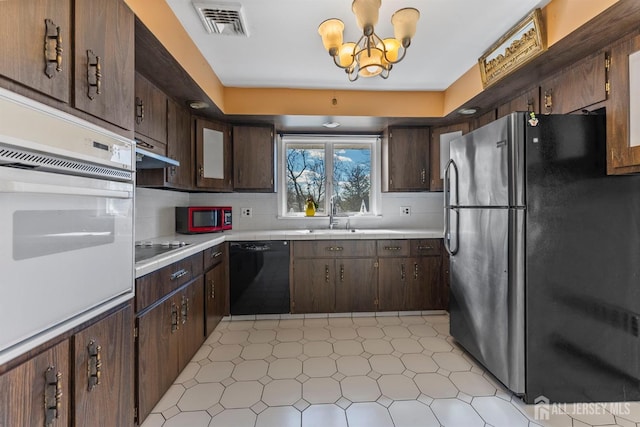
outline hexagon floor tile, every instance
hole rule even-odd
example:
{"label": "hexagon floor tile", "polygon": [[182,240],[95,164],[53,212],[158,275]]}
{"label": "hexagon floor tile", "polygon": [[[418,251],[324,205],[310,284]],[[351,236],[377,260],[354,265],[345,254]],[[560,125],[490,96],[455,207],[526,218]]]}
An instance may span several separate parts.
{"label": "hexagon floor tile", "polygon": [[338,317],[320,314],[297,319],[239,320],[221,322],[147,418],[141,427],[201,426],[206,427],[437,427],[487,427],[539,427],[555,426],[580,427],[606,426],[640,427],[640,402],[624,414],[610,413],[628,406],[611,404],[597,414],[553,414],[548,421],[536,420],[536,407],[525,404],[484,371],[449,335],[448,314],[400,313],[376,317],[374,313],[342,314]]}

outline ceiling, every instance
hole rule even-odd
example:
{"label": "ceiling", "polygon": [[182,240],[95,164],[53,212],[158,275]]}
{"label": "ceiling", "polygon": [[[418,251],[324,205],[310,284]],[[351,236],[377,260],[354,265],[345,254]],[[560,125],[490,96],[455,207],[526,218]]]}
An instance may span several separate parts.
{"label": "ceiling", "polygon": [[[383,38],[394,36],[390,18],[395,10],[405,7],[416,7],[421,13],[415,36],[404,60],[395,66],[387,80],[376,77],[349,82],[344,72],[333,64],[333,60],[324,49],[316,27],[327,18],[340,18],[345,24],[344,41],[356,41],[360,34],[348,0],[241,0],[234,4],[241,4],[248,28],[249,38],[208,34],[190,0],[165,0],[169,5],[223,84],[230,87],[356,90],[437,91],[445,89],[472,67],[486,50],[532,9],[546,5],[551,0],[383,0],[375,32]],[[230,4],[225,0],[192,0],[197,3]]]}

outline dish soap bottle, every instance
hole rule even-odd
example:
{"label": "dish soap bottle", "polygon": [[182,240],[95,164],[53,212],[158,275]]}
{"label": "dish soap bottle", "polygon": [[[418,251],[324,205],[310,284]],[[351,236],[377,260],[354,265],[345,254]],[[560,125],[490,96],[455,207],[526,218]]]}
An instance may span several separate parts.
{"label": "dish soap bottle", "polygon": [[312,197],[308,196],[305,203],[305,215],[308,216],[314,216],[316,211],[316,206],[314,201]]}

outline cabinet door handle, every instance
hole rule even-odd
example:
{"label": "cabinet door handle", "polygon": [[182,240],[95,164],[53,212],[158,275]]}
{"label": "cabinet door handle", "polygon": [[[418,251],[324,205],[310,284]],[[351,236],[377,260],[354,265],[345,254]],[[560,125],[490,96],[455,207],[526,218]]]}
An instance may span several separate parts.
{"label": "cabinet door handle", "polygon": [[179,328],[178,314],[178,310],[176,304],[172,302],[171,307],[171,333],[175,333]]}
{"label": "cabinet door handle", "polygon": [[210,280],[209,282],[210,290],[210,299],[215,299],[215,282],[214,280]]}
{"label": "cabinet door handle", "polygon": [[327,264],[325,264],[325,282],[328,283],[329,283],[330,278],[329,273],[329,265]]}
{"label": "cabinet door handle", "polygon": [[186,323],[188,319],[189,307],[189,298],[183,295],[182,299],[181,310],[182,324]]}
{"label": "cabinet door handle", "polygon": [[101,71],[100,57],[95,55],[92,50],[87,50],[87,69],[88,91],[87,95],[89,99],[93,100],[96,96],[101,94],[101,80],[102,76]]}
{"label": "cabinet door handle", "polygon": [[62,36],[60,27],[55,25],[51,19],[45,19],[44,55],[45,63],[45,73],[49,79],[53,78],[55,76],[55,72],[62,72]]}
{"label": "cabinet door handle", "polygon": [[419,270],[418,265],[417,263],[414,263],[414,279],[418,280],[418,274]]}
{"label": "cabinet door handle", "polygon": [[188,274],[188,271],[184,269],[181,269],[171,274],[170,280],[173,281],[178,279]]}
{"label": "cabinet door handle", "polygon": [[203,178],[204,176],[204,169],[203,165],[199,165],[198,171],[200,178]]}
{"label": "cabinet door handle", "polygon": [[553,102],[552,95],[553,89],[549,89],[545,90],[544,97],[545,114],[551,114],[552,112]]}
{"label": "cabinet door handle", "polygon": [[403,280],[404,281],[406,277],[405,265],[403,264],[401,264],[401,280]]}
{"label": "cabinet door handle", "polygon": [[385,245],[384,250],[395,251],[399,250],[402,248],[400,247],[386,246]]}
{"label": "cabinet door handle", "polygon": [[93,390],[96,386],[100,384],[102,363],[101,360],[101,346],[96,343],[95,340],[91,340],[87,348],[89,356],[87,364],[88,376],[88,389],[89,391]]}
{"label": "cabinet door handle", "polygon": [[137,124],[141,124],[143,122],[144,118],[144,103],[142,99],[138,97],[136,97],[136,115],[135,120]]}
{"label": "cabinet door handle", "polygon": [[55,419],[59,418],[62,405],[61,398],[62,400],[62,381],[61,383],[62,373],[56,371],[54,366],[49,366],[45,373],[45,380],[46,384],[45,389],[44,403],[45,407],[45,427],[48,427],[52,425]]}
{"label": "cabinet door handle", "polygon": [[340,269],[340,280],[343,281],[344,281],[344,265],[341,264]]}
{"label": "cabinet door handle", "polygon": [[426,170],[424,167],[421,172],[421,181],[423,184],[426,183]]}

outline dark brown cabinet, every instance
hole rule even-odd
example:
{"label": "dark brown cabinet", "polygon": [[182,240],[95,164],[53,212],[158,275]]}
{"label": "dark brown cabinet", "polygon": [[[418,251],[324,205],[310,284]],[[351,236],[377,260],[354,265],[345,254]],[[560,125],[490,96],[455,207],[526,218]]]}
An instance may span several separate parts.
{"label": "dark brown cabinet", "polygon": [[75,74],[74,104],[75,108],[125,129],[134,130],[134,55],[134,14],[122,0],[108,0],[97,2],[90,0],[75,0],[74,60]]}
{"label": "dark brown cabinet", "polygon": [[137,362],[136,379],[137,383],[136,394],[137,421],[140,425],[204,341],[204,297],[203,260],[202,253],[198,253],[142,277],[136,280],[137,339],[136,344]]}
{"label": "dark brown cabinet", "polygon": [[428,191],[430,182],[430,129],[426,127],[389,127],[383,136],[382,143],[382,191],[388,192],[401,191]]}
{"label": "dark brown cabinet", "polygon": [[[609,174],[617,174],[636,173],[640,172],[640,145],[631,146],[630,133],[631,120],[638,120],[630,117],[630,102],[631,98],[630,85],[629,56],[640,51],[640,36],[637,31],[634,35],[612,46],[610,54],[611,64],[609,71],[610,92],[608,101],[606,106],[607,122],[607,170]],[[633,95],[637,98],[638,94]]]}
{"label": "dark brown cabinet", "polygon": [[220,244],[208,249],[204,251],[205,277],[205,336],[210,335],[223,317],[228,314],[228,290],[229,286],[228,279],[228,252],[226,244]]}
{"label": "dark brown cabinet", "polygon": [[71,422],[70,411],[70,393],[69,340],[66,340],[32,358],[0,376],[0,426],[47,426],[58,427],[69,426]]}
{"label": "dark brown cabinet", "polygon": [[513,112],[520,111],[526,111],[533,112],[537,114],[540,113],[540,88],[537,86],[524,92],[512,99],[498,106],[497,111],[497,118],[503,117]]}
{"label": "dark brown cabinet", "polygon": [[139,73],[135,73],[135,131],[137,135],[142,135],[164,144],[167,142],[167,98],[165,94]]}
{"label": "dark brown cabinet", "polygon": [[199,189],[206,189],[214,191],[227,192],[233,190],[232,163],[232,150],[231,137],[229,128],[226,124],[207,120],[200,118],[195,118],[195,125],[196,178],[196,187]]}
{"label": "dark brown cabinet", "polygon": [[136,185],[146,187],[158,187],[182,190],[190,190],[194,188],[193,152],[193,145],[191,135],[191,117],[189,111],[172,100],[168,98],[166,113],[167,139],[166,148],[163,144],[150,139],[137,136],[139,145],[143,148],[162,154],[179,162],[181,166],[172,166],[160,169],[142,169],[137,172]]}
{"label": "dark brown cabinet", "polygon": [[233,159],[234,181],[233,186],[235,191],[274,192],[274,132],[272,126],[233,126]]}
{"label": "dark brown cabinet", "polygon": [[453,124],[446,126],[432,128],[430,143],[430,180],[429,187],[430,191],[443,191],[443,180],[441,177],[440,154],[440,137],[441,135],[453,132],[461,132],[465,134],[469,132],[469,122],[462,122],[460,123]]}
{"label": "dark brown cabinet", "polygon": [[561,114],[579,111],[607,99],[607,76],[608,58],[606,54],[600,53],[584,59],[555,75],[543,81],[540,86],[541,114]]}
{"label": "dark brown cabinet", "polygon": [[379,305],[379,311],[407,311],[443,309],[443,293],[441,287],[442,264],[440,243],[439,239],[382,241],[387,248],[401,248],[394,252],[380,253],[381,246],[379,241],[379,277],[378,281]]}
{"label": "dark brown cabinet", "polygon": [[292,279],[293,283],[292,312],[299,313],[328,312],[375,311],[377,302],[377,268],[375,260],[375,241],[365,240],[339,240],[335,241],[293,241],[293,264]]}
{"label": "dark brown cabinet", "polygon": [[0,75],[64,102],[68,103],[70,98],[71,70],[73,66],[71,4],[70,0],[25,0],[21,1],[8,1],[0,2],[0,40],[4,41],[0,44]]}
{"label": "dark brown cabinet", "polygon": [[74,357],[74,426],[128,426],[133,424],[134,416],[133,397],[134,387],[133,312],[130,304],[93,325],[74,335],[73,339]]}

